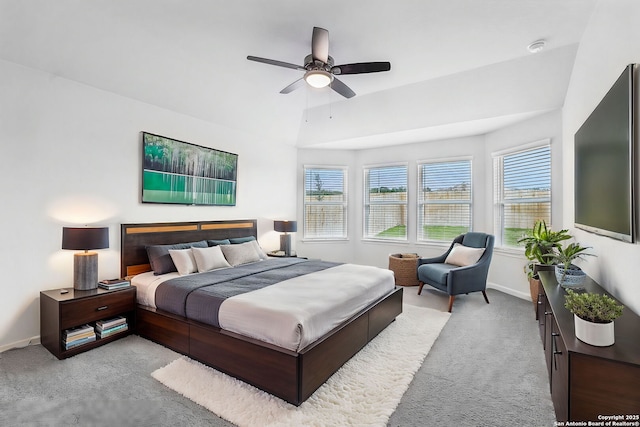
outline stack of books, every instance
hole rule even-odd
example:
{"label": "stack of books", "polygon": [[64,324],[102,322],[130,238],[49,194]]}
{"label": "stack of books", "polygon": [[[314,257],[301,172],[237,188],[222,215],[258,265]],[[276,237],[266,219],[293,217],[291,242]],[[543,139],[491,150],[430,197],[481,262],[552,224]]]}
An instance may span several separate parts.
{"label": "stack of books", "polygon": [[88,343],[96,340],[96,334],[93,327],[88,324],[78,327],[65,330],[63,334],[63,344],[66,350],[76,347],[80,345]]}
{"label": "stack of books", "polygon": [[107,280],[102,280],[98,282],[99,287],[109,290],[117,289],[130,286],[130,281],[123,279],[109,279]]}
{"label": "stack of books", "polygon": [[118,317],[110,319],[101,320],[96,322],[96,326],[95,330],[99,338],[105,338],[111,335],[122,332],[128,330],[128,326],[126,318],[122,316],[118,316]]}

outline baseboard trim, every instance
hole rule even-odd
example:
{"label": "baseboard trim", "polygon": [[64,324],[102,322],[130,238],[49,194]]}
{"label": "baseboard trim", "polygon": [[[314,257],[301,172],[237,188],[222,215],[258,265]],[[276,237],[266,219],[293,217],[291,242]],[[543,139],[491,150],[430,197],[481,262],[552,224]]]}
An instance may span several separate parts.
{"label": "baseboard trim", "polygon": [[530,293],[521,292],[504,286],[489,282],[487,284],[487,288],[491,288],[510,295],[526,300],[531,300],[531,298]]}
{"label": "baseboard trim", "polygon": [[26,347],[30,345],[35,345],[40,344],[40,336],[34,336],[34,337],[27,339],[8,344],[0,346],[0,353],[16,348],[22,348]]}

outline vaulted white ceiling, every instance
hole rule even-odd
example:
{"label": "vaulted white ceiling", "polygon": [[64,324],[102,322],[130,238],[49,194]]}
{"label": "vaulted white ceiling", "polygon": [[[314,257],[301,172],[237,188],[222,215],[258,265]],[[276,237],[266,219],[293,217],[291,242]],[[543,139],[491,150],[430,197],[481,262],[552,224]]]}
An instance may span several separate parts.
{"label": "vaulted white ceiling", "polygon": [[[312,2],[284,0],[252,0],[232,1],[210,0],[0,0],[0,58],[231,128],[255,133],[258,140],[282,142],[303,147],[362,148],[484,133],[562,106],[577,47],[597,0],[353,0]],[[248,54],[302,65],[304,57],[309,53],[313,26],[325,27],[330,33],[330,54],[337,63],[391,61],[391,72],[339,77],[358,94],[349,100],[328,89],[303,88],[285,96],[278,92],[303,74],[299,71],[247,61]],[[527,52],[527,45],[539,38],[548,41],[544,51],[534,54]]]}

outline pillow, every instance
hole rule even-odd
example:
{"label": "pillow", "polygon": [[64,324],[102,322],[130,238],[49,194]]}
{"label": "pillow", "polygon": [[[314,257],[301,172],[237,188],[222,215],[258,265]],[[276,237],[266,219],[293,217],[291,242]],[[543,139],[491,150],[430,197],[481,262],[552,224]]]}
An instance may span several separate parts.
{"label": "pillow", "polygon": [[259,256],[262,261],[268,259],[267,253],[262,249],[254,236],[248,236],[246,237],[234,238],[230,238],[229,240],[231,244],[238,244],[250,242],[252,243]]}
{"label": "pillow", "polygon": [[219,246],[228,262],[233,266],[259,261],[261,260],[251,241],[238,244],[225,245]]}
{"label": "pillow", "polygon": [[232,267],[225,258],[220,246],[213,246],[206,248],[199,248],[195,247],[191,248],[197,267],[198,272],[203,272],[223,268]]}
{"label": "pillow", "polygon": [[194,273],[198,271],[193,253],[191,248],[187,249],[169,249],[168,251],[174,264],[176,267],[178,272],[181,276],[190,274]]}
{"label": "pillow", "polygon": [[268,256],[266,252],[264,251],[256,240],[253,240],[249,242],[254,248],[256,251],[258,255],[261,260],[265,260],[268,259]]}
{"label": "pillow", "polygon": [[186,243],[181,243],[170,245],[152,245],[146,247],[150,265],[155,275],[159,275],[177,271],[176,267],[169,253],[169,249],[187,249],[191,247],[207,247],[207,241],[202,241]]}
{"label": "pillow", "polygon": [[483,254],[486,248],[476,248],[464,246],[458,243],[455,243],[451,251],[447,257],[445,263],[454,265],[459,266],[468,266],[477,263],[480,258]]}
{"label": "pillow", "polygon": [[231,244],[238,244],[245,243],[250,241],[254,241],[257,239],[253,236],[248,236],[246,237],[234,238],[230,238],[229,240]]}
{"label": "pillow", "polygon": [[222,245],[231,244],[230,240],[228,239],[224,239],[220,240],[207,240],[208,246],[215,246]]}

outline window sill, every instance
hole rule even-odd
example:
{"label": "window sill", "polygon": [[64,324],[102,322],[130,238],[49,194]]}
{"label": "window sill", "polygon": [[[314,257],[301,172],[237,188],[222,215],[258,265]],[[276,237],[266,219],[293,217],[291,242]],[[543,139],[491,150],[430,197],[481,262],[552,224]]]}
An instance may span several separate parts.
{"label": "window sill", "polygon": [[300,241],[303,243],[346,243],[350,240],[347,238],[304,238]]}
{"label": "window sill", "polygon": [[384,239],[367,238],[363,238],[362,237],[361,242],[366,243],[372,243],[391,244],[406,245],[410,242],[407,240]]}
{"label": "window sill", "polygon": [[437,247],[447,248],[451,245],[452,241],[439,241],[435,240],[429,241],[421,240],[423,241],[419,241],[415,244],[422,246]]}
{"label": "window sill", "polygon": [[494,254],[497,254],[511,257],[520,259],[524,258],[524,250],[515,248],[503,247],[494,247]]}

